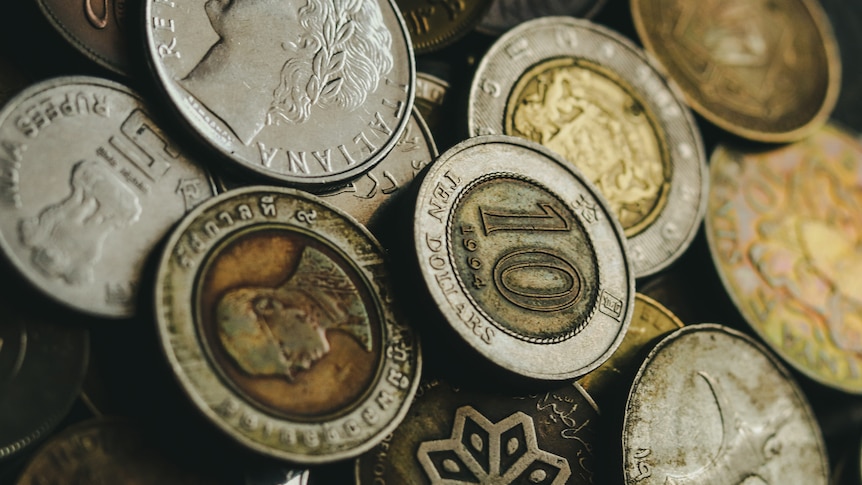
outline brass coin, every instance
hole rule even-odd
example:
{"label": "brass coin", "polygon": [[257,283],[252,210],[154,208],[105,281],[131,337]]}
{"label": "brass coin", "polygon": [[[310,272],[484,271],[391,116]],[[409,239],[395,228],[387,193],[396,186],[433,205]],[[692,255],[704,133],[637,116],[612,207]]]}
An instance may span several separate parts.
{"label": "brass coin", "polygon": [[379,442],[402,419],[418,381],[420,364],[417,338],[394,307],[383,261],[383,251],[369,233],[348,216],[311,195],[294,190],[271,187],[250,187],[224,193],[186,218],[172,236],[161,259],[156,286],[157,319],[162,346],[182,386],[197,408],[215,425],[242,444],[261,453],[302,463],[323,463],[355,456]]}
{"label": "brass coin", "polygon": [[768,142],[785,142],[801,139],[826,121],[835,104],[839,92],[841,64],[831,27],[818,2],[811,0],[708,0],[693,2],[682,0],[631,0],[632,15],[639,35],[647,49],[654,54],[681,88],[691,106],[708,120],[731,133],[754,140]]}
{"label": "brass coin", "polygon": [[455,42],[474,28],[481,20],[490,6],[492,0],[396,0],[409,32],[414,50],[418,55],[438,50]]}
{"label": "brass coin", "polygon": [[748,323],[773,349],[793,366],[820,383],[852,393],[862,394],[862,287],[859,276],[862,272],[862,254],[859,243],[862,238],[862,209],[859,202],[862,191],[862,145],[850,135],[831,125],[827,125],[805,140],[776,149],[754,152],[721,145],[713,153],[711,164],[712,180],[706,222],[706,233],[713,259],[726,289]]}

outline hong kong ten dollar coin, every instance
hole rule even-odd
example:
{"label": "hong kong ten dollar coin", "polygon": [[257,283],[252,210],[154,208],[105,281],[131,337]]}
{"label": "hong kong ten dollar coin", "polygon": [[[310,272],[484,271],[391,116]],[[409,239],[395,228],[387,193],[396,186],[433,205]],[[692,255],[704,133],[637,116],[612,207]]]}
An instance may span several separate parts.
{"label": "hong kong ten dollar coin", "polygon": [[516,136],[540,143],[561,155],[586,175],[608,201],[625,232],[629,254],[636,277],[644,277],[667,267],[680,256],[691,243],[703,217],[706,200],[708,172],[699,131],[690,112],[674,89],[652,65],[641,50],[619,34],[585,20],[563,17],[547,17],[526,22],[506,33],[491,47],[478,66],[471,85],[468,115],[469,130],[472,135],[501,134]]}
{"label": "hong kong ten dollar coin", "polygon": [[582,175],[562,158],[537,144],[514,137],[489,136],[469,138],[444,153],[430,168],[421,183],[415,209],[414,242],[423,281],[450,328],[480,354],[505,369],[530,378],[556,380],[578,377],[599,366],[617,348],[627,329],[633,308],[634,279],[625,250],[623,232],[604,199]]}
{"label": "hong kong ten dollar coin", "polygon": [[157,323],[162,347],[184,391],[202,414],[236,441],[258,452],[300,463],[323,463],[359,455],[382,440],[401,420],[417,386],[421,364],[417,337],[395,308],[381,248],[368,232],[350,217],[313,196],[298,191],[271,187],[250,187],[224,193],[193,211],[173,233],[160,260],[156,290]]}

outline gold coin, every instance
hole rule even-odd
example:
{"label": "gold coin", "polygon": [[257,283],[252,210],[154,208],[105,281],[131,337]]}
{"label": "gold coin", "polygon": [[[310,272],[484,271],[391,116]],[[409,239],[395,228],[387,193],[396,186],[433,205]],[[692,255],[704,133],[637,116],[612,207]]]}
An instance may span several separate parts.
{"label": "gold coin", "polygon": [[491,4],[491,0],[396,0],[411,37],[414,50],[418,55],[438,50],[453,43],[474,28],[480,21]]}
{"label": "gold coin", "polygon": [[831,125],[827,125],[808,139],[770,151],[746,152],[727,147],[716,148],[711,161],[711,185],[706,220],[706,232],[713,258],[726,289],[747,321],[770,346],[794,367],[821,383],[849,392],[862,394],[862,272],[862,145],[848,134]]}
{"label": "gold coin", "polygon": [[690,105],[703,116],[720,127],[739,136],[765,142],[787,142],[801,139],[826,121],[837,99],[840,82],[840,59],[829,22],[818,3],[810,0],[706,0],[695,2],[680,0],[631,0],[632,13],[637,30],[646,48],[654,54],[682,89]]}

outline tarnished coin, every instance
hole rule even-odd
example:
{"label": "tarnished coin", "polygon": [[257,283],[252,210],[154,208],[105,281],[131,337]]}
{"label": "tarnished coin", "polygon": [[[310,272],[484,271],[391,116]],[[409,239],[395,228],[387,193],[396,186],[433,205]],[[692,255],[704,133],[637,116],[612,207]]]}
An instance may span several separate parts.
{"label": "tarnished coin", "polygon": [[682,322],[672,313],[658,302],[640,293],[635,294],[633,315],[625,337],[619,347],[608,360],[599,367],[577,381],[583,388],[593,396],[598,398],[619,382],[623,374],[629,374],[641,364],[637,357],[645,356],[646,347],[654,343],[661,337],[683,326]]}
{"label": "tarnished coin", "polygon": [[119,74],[128,75],[131,63],[131,51],[128,38],[135,30],[134,25],[129,25],[127,16],[135,14],[129,11],[138,6],[138,1],[116,0],[86,0],[80,1],[58,0],[37,0],[37,4],[50,23],[66,40],[85,56],[98,64]]}
{"label": "tarnished coin", "polygon": [[415,52],[421,54],[438,50],[455,42],[474,28],[480,21],[491,4],[492,0],[396,0],[407,25]]}
{"label": "tarnished coin", "polygon": [[788,373],[764,348],[748,336],[720,325],[700,324],[685,327],[664,338],[649,355],[639,371],[629,394],[623,428],[623,462],[626,484],[653,484],[770,483],[815,485],[828,483],[827,459],[819,428],[805,398]]}
{"label": "tarnished coin", "polygon": [[146,257],[168,229],[188,211],[215,193],[206,171],[184,155],[150,117],[142,99],[127,88],[110,81],[86,77],[64,77],[33,85],[8,102],[0,115],[0,246],[14,266],[36,287],[53,298],[78,310],[106,317],[127,317],[134,313],[138,284]]}
{"label": "tarnished coin", "polygon": [[590,18],[597,14],[607,0],[494,0],[490,8],[479,24],[478,30],[493,35],[500,35],[506,31],[524,22],[538,17],[557,16],[568,16],[584,18]]}
{"label": "tarnished coin", "polygon": [[171,237],[159,265],[156,290],[157,321],[163,349],[182,386],[195,405],[215,425],[243,445],[262,453],[300,463],[322,463],[356,456],[381,441],[401,421],[419,381],[420,359],[417,337],[395,308],[381,248],[365,229],[348,216],[304,192],[272,187],[252,187],[228,192],[203,204],[183,221]]}
{"label": "tarnished coin", "polygon": [[726,289],[748,323],[780,355],[800,371],[821,383],[849,392],[862,394],[862,249],[862,207],[858,204],[862,190],[862,143],[830,124],[805,140],[773,150],[748,152],[721,145],[711,156],[712,179],[706,223],[706,233],[713,259]]}
{"label": "tarnished coin", "polygon": [[557,380],[580,376],[599,366],[617,348],[630,322],[634,295],[634,279],[626,255],[621,227],[595,188],[564,160],[540,145],[514,137],[490,136],[469,138],[446,152],[430,167],[421,184],[415,208],[414,238],[421,276],[447,323],[478,353],[505,369],[531,378]]}
{"label": "tarnished coin", "polygon": [[181,118],[198,137],[226,157],[249,170],[280,181],[309,188],[344,183],[372,168],[394,147],[408,121],[414,97],[415,69],[412,48],[400,15],[391,0],[367,1],[303,0],[234,1],[198,0],[181,4],[175,1],[145,0],[146,50],[158,83]]}
{"label": "tarnished coin", "polygon": [[609,202],[613,213],[625,230],[629,255],[636,277],[644,277],[665,268],[678,258],[690,244],[702,219],[706,201],[707,174],[706,161],[699,132],[691,114],[675,91],[654,68],[640,49],[619,34],[585,20],[563,17],[552,17],[529,21],[505,34],[489,50],[480,63],[472,82],[468,116],[470,133],[476,135],[501,133],[520,137],[540,143],[561,155],[583,172]]}
{"label": "tarnished coin", "polygon": [[421,385],[405,421],[383,442],[356,460],[356,485],[454,485],[483,484],[506,485],[527,484],[550,485],[604,483],[596,477],[594,449],[597,439],[598,413],[588,395],[576,384],[566,384],[552,391],[521,397],[465,389],[457,389],[437,380]]}
{"label": "tarnished coin", "polygon": [[420,170],[438,156],[437,148],[429,130],[415,108],[408,124],[398,142],[382,161],[371,170],[349,184],[334,191],[319,194],[325,201],[343,210],[374,232],[380,224],[380,215],[395,193],[412,182]]}
{"label": "tarnished coin", "polygon": [[671,78],[678,83],[691,106],[711,122],[736,135],[763,142],[785,142],[801,139],[825,122],[833,108],[839,91],[841,63],[829,23],[818,2],[813,0],[708,0],[693,2],[682,0],[631,0],[632,13],[638,33],[646,48],[657,57]]}

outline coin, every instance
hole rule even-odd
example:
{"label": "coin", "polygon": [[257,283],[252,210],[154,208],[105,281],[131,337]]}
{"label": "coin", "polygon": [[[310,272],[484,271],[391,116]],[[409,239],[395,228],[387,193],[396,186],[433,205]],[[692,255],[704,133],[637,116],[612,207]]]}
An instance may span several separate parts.
{"label": "coin", "polygon": [[452,44],[473,29],[480,21],[491,4],[491,0],[396,0],[407,25],[414,50],[418,54],[423,54],[435,51]]}
{"label": "coin", "polygon": [[537,141],[563,156],[582,171],[609,202],[625,231],[628,251],[636,277],[640,278],[664,269],[679,257],[690,244],[702,219],[706,200],[708,174],[700,134],[690,113],[674,90],[654,68],[640,49],[618,34],[588,21],[561,17],[531,20],[508,32],[491,47],[478,66],[471,86],[468,118],[470,134],[502,133]]}
{"label": "coin", "polygon": [[490,8],[479,24],[478,30],[491,35],[501,35],[506,31],[524,22],[538,17],[557,16],[563,15],[584,18],[592,18],[604,5],[607,0],[494,0]]}
{"label": "coin", "polygon": [[857,201],[862,185],[862,144],[850,135],[833,126],[827,125],[809,138],[793,144],[766,151],[746,151],[727,146],[718,146],[711,159],[712,178],[706,224],[706,232],[715,265],[727,291],[751,327],[780,355],[799,371],[823,384],[857,394],[862,393],[862,291],[858,278],[862,262],[859,245],[862,210]]}
{"label": "coin", "polygon": [[414,241],[422,279],[448,325],[478,353],[511,372],[536,379],[559,380],[580,376],[599,366],[617,348],[625,333],[631,317],[634,296],[633,277],[624,248],[622,230],[600,195],[572,166],[542,146],[519,138],[501,136],[471,137],[445,152],[428,170],[419,188],[414,216]]}
{"label": "coin", "polygon": [[828,471],[825,450],[818,426],[806,400],[786,370],[762,346],[746,335],[719,325],[699,324],[682,328],[663,339],[651,352],[639,370],[628,397],[622,442],[626,484],[783,483],[827,484]]}
{"label": "coin", "polygon": [[711,0],[692,3],[679,0],[631,0],[632,13],[637,31],[647,50],[654,54],[681,88],[689,104],[709,121],[736,135],[763,142],[787,142],[803,138],[825,122],[833,108],[839,91],[841,63],[829,22],[818,3],[812,0],[735,0],[731,1]]}
{"label": "coin", "polygon": [[343,213],[304,192],[273,187],[250,187],[227,192],[198,207],[173,233],[160,260],[156,290],[156,311],[161,344],[181,385],[195,405],[212,423],[242,444],[261,453],[299,463],[323,463],[355,456],[377,444],[400,422],[419,381],[420,361],[417,337],[394,306],[381,248],[365,229]]}
{"label": "coin", "polygon": [[643,357],[644,351],[659,338],[679,328],[683,327],[683,323],[672,313],[658,302],[640,293],[635,294],[633,315],[625,337],[617,350],[601,366],[579,379],[578,383],[594,397],[598,398],[606,394],[613,387],[621,382],[621,377],[629,372],[640,364],[639,357]]}
{"label": "coin", "polygon": [[445,101],[450,88],[449,83],[432,74],[421,72],[417,72],[415,106],[419,111],[422,117],[426,122],[432,133],[439,133],[444,130]]}
{"label": "coin", "polygon": [[146,54],[158,83],[170,104],[198,138],[241,167],[275,180],[308,188],[345,183],[367,171],[384,158],[398,140],[410,116],[414,96],[415,68],[411,46],[402,20],[391,0],[338,2],[326,0],[252,1],[229,2],[202,0],[182,4],[172,1],[146,0]]}
{"label": "coin", "polygon": [[0,246],[19,272],[43,293],[77,310],[109,318],[132,316],[134,312],[141,271],[151,249],[180,217],[214,192],[208,173],[185,155],[152,120],[142,99],[128,88],[114,82],[88,77],[66,77],[47,80],[30,87],[8,102],[0,115]]}
{"label": "coin", "polygon": [[472,389],[459,389],[439,381],[431,381],[422,385],[405,421],[385,441],[356,460],[356,485],[415,484],[544,484],[549,485],[603,483],[594,477],[597,457],[593,452],[599,427],[597,411],[588,395],[576,384],[567,383],[551,391],[527,396],[515,396]]}

